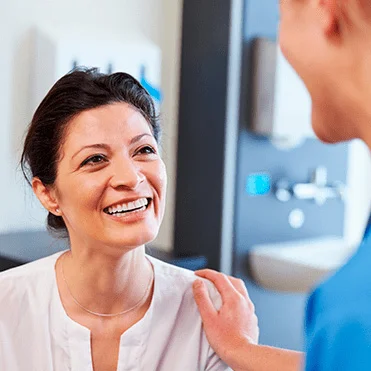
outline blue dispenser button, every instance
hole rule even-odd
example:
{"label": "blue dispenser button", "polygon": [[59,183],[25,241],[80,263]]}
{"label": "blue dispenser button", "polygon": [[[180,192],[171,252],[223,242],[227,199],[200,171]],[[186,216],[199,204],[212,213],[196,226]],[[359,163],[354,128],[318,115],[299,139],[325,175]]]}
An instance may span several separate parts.
{"label": "blue dispenser button", "polygon": [[250,196],[258,196],[265,195],[269,193],[271,188],[271,178],[269,174],[263,173],[254,173],[256,174],[251,174],[247,176],[246,185],[246,193]]}

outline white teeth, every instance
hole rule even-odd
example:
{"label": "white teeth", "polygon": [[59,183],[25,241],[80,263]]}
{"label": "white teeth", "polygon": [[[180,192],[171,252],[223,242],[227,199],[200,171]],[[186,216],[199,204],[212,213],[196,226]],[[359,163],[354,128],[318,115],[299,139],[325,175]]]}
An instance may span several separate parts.
{"label": "white teeth", "polygon": [[143,199],[139,199],[141,200],[137,200],[134,202],[134,206],[135,208],[139,208],[146,205],[143,203]]}
{"label": "white teeth", "polygon": [[140,208],[144,207],[148,205],[148,199],[146,198],[141,198],[141,199],[112,207],[109,207],[107,210],[109,214],[113,214]]}

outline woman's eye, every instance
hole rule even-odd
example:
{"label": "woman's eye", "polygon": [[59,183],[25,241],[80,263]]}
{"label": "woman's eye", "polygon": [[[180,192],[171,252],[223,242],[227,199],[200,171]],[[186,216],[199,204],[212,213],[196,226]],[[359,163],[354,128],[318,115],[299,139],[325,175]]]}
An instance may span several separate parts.
{"label": "woman's eye", "polygon": [[107,160],[106,159],[105,156],[101,155],[94,155],[85,160],[81,165],[81,167],[88,164],[98,164],[103,162]]}
{"label": "woman's eye", "polygon": [[146,147],[142,147],[140,150],[139,149],[137,153],[144,154],[155,154],[156,152],[153,148],[149,146],[144,146]]}

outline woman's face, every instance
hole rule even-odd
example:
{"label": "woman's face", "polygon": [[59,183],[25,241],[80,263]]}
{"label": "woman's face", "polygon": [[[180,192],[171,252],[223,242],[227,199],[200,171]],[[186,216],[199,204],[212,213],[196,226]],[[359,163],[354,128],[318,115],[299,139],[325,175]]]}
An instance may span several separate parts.
{"label": "woman's face", "polygon": [[140,246],[151,241],[156,237],[164,214],[167,178],[165,166],[159,154],[158,146],[147,121],[135,108],[125,103],[115,103],[86,111],[73,118],[69,124],[60,153],[60,160],[57,166],[57,176],[54,188],[54,194],[68,230],[71,244],[102,245],[130,249]]}

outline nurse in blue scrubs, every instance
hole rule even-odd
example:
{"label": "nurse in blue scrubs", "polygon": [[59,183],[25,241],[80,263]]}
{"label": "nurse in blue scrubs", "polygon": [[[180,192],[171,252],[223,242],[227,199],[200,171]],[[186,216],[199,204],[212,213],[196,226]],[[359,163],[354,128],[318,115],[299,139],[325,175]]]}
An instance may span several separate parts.
{"label": "nurse in blue scrubs", "polygon": [[[212,271],[203,271],[198,274],[214,282],[223,296],[223,305],[220,311],[214,311],[202,282],[196,281],[194,291],[209,341],[216,352],[235,370],[295,370],[303,368],[308,371],[335,370],[348,371],[371,370],[371,227],[367,227],[362,244],[350,261],[335,274],[315,290],[308,300],[305,324],[307,353],[305,360],[300,353],[257,345],[254,340],[257,330],[253,307],[242,282]],[[319,139],[327,143],[336,143],[360,138],[371,148],[371,0],[280,0],[281,18],[279,40],[282,51],[307,86],[312,99],[312,126]]]}

